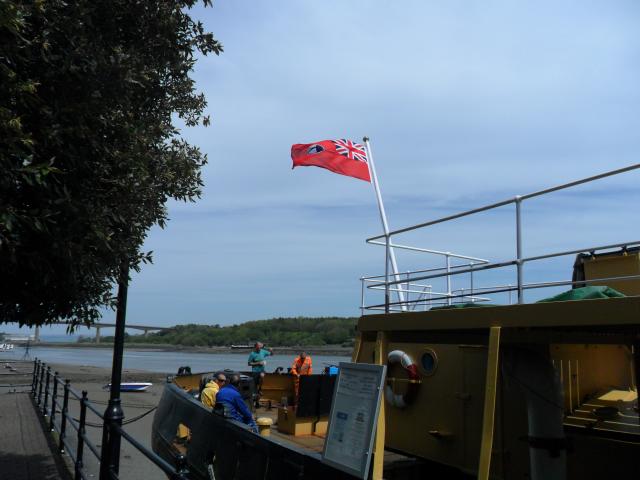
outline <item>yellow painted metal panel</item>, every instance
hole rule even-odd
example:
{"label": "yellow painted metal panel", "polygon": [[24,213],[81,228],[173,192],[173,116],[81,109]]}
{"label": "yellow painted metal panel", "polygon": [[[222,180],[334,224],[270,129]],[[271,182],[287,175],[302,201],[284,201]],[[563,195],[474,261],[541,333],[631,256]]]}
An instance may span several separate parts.
{"label": "yellow painted metal panel", "polygon": [[422,312],[399,313],[364,316],[359,321],[358,330],[362,332],[379,331],[435,331],[465,329],[482,330],[493,326],[510,327],[543,327],[547,328],[571,326],[576,327],[607,326],[636,326],[640,325],[640,297],[623,297],[574,301],[511,305],[491,307],[441,310]]}
{"label": "yellow painted metal panel", "polygon": [[500,327],[492,327],[490,331],[488,356],[486,376],[485,395],[482,437],[478,475],[478,480],[487,480],[489,477],[493,444],[494,427],[495,407],[498,377],[499,353],[500,355]]}
{"label": "yellow painted metal panel", "polygon": [[[372,469],[372,480],[382,480],[383,476],[383,468],[385,441],[385,401],[383,396],[381,396],[379,413],[376,430],[376,436],[374,444],[374,456]],[[381,365],[385,365],[387,361],[386,357],[387,353],[386,336],[383,331],[377,333],[375,356],[376,354],[376,364]]]}
{"label": "yellow painted metal panel", "polygon": [[[609,256],[600,256],[584,260],[584,266],[585,278],[589,280],[594,279],[617,277],[636,275],[640,275],[640,258],[637,252],[632,254],[622,255],[618,254]],[[627,295],[640,295],[640,279],[619,281],[611,280],[604,280],[600,283],[591,283],[588,285],[601,285],[610,287]]]}

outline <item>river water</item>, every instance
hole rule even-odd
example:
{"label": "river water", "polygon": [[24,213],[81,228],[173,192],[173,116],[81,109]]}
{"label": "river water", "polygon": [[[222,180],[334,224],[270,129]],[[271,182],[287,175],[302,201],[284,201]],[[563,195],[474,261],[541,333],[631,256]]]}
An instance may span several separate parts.
{"label": "river water", "polygon": [[[172,351],[156,351],[125,349],[123,363],[123,368],[175,374],[180,366],[189,366],[194,372],[228,369],[239,371],[245,371],[249,368],[247,364],[248,352],[236,353],[195,353]],[[30,346],[30,359],[37,358],[47,363],[81,365],[111,368],[112,362],[112,350],[107,348],[84,348],[80,347],[68,348]],[[325,366],[350,361],[350,357],[342,356],[313,355],[314,373],[320,373]],[[285,369],[290,366],[294,359],[294,355],[280,355],[276,354],[267,358],[267,371],[272,371],[277,367],[281,366]],[[0,352],[0,359],[9,359],[18,360],[23,358],[25,351],[24,347],[16,346],[11,352]]]}

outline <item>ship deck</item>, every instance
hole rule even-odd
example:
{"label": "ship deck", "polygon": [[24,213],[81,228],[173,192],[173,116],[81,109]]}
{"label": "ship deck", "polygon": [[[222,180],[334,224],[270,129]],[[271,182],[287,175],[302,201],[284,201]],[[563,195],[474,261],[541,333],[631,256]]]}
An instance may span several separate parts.
{"label": "ship deck", "polygon": [[[282,444],[291,446],[308,451],[321,454],[324,448],[325,434],[298,435],[296,436],[278,431],[277,414],[277,406],[273,405],[271,406],[262,406],[254,411],[254,417],[258,418],[263,417],[271,419],[273,423],[270,432],[270,437],[274,440]],[[397,452],[384,451],[384,467],[386,472],[394,472],[401,474],[402,471],[420,468],[427,463],[423,460],[401,454]],[[187,447],[184,443],[173,442],[173,447],[177,452],[187,455]]]}

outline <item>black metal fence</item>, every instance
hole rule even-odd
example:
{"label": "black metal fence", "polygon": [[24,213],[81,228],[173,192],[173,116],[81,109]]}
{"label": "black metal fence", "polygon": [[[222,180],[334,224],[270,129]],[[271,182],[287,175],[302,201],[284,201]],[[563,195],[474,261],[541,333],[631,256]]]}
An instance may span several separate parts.
{"label": "black metal fence", "polygon": [[[59,453],[65,453],[72,459],[74,466],[74,480],[87,480],[94,477],[86,472],[84,461],[85,457],[85,446],[99,463],[102,454],[86,434],[87,418],[87,410],[89,410],[105,422],[105,416],[89,401],[86,389],[79,393],[72,388],[68,379],[62,380],[58,373],[50,371],[52,367],[35,358],[32,378],[31,393],[37,408],[47,420],[50,431],[58,433],[57,445]],[[190,478],[185,456],[178,456],[174,467],[139,442],[125,431],[119,423],[111,422],[107,426],[113,434],[117,435],[128,442],[169,477],[176,480],[186,480]],[[74,398],[80,402],[80,410],[79,419],[69,414],[69,398]],[[119,474],[112,469],[108,469],[105,475],[102,471],[98,480],[119,480]],[[75,432],[76,444],[74,449],[67,429],[69,425]]]}

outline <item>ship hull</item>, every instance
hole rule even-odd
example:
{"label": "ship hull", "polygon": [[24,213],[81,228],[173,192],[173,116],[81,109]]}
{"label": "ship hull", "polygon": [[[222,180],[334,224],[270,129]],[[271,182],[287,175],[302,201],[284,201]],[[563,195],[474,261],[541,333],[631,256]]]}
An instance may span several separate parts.
{"label": "ship hull", "polygon": [[[242,478],[251,479],[258,478],[267,479],[303,478],[312,480],[339,479],[352,479],[353,477],[322,462],[320,454],[299,449],[291,445],[286,445],[272,438],[254,434],[245,425],[212,412],[174,383],[167,383],[153,420],[152,435],[153,450],[170,463],[174,463],[176,456],[181,453],[186,454],[191,479],[206,480],[210,478],[207,470],[211,465],[218,480]],[[183,445],[176,444],[175,440],[176,434],[181,424],[189,430],[190,440]]]}

